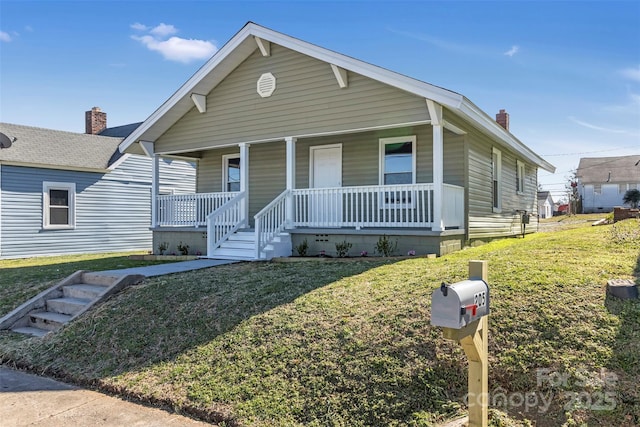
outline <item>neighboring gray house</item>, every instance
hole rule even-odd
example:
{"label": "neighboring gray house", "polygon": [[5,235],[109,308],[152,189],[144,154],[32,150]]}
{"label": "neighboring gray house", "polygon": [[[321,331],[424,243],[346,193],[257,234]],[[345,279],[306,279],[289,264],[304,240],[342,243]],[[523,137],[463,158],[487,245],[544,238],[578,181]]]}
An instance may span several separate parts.
{"label": "neighboring gray house", "polygon": [[[552,172],[556,169],[509,132],[509,115],[502,109],[494,119],[460,94],[384,69],[249,22],[179,89],[121,143],[121,152],[149,155],[156,163],[166,156],[180,155],[198,160],[196,193],[177,202],[159,194],[154,180],[153,224],[155,241],[188,241],[209,257],[240,259],[262,259],[291,254],[291,249],[307,241],[310,254],[335,254],[337,242],[352,243],[350,254],[373,253],[375,245],[384,235],[398,244],[397,255],[409,252],[445,254],[457,250],[468,242],[520,234],[523,213],[537,212],[537,168]],[[537,216],[533,215],[527,232],[537,230]],[[209,232],[206,246],[200,237],[204,228]]]}
{"label": "neighboring gray house", "polygon": [[578,185],[578,191],[581,197],[583,213],[604,212],[611,212],[617,206],[623,206],[623,196],[629,189],[640,189],[640,154],[636,155],[613,157],[581,158],[576,174]]}
{"label": "neighboring gray house", "polygon": [[549,191],[540,191],[537,193],[538,203],[538,216],[540,219],[549,218],[553,216],[554,204],[553,200]]}
{"label": "neighboring gray house", "polygon": [[[10,148],[0,150],[0,255],[1,259],[66,254],[140,250],[149,250],[153,247],[150,228],[151,191],[151,160],[142,156],[122,154],[118,151],[118,145],[138,124],[108,129],[95,128],[108,136],[82,134],[4,123],[0,123],[0,132],[16,140]],[[167,158],[160,164],[165,180],[159,184],[166,193],[177,194],[193,192],[195,188],[194,163]],[[103,116],[106,127],[106,115],[95,108],[86,115]]]}

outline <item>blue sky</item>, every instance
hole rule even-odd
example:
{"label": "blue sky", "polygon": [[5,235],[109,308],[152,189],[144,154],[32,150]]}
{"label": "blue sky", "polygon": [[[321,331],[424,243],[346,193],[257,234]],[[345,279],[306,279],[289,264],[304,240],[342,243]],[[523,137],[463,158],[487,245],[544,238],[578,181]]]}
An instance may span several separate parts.
{"label": "blue sky", "polygon": [[640,1],[508,1],[316,2],[124,1],[0,1],[0,121],[83,133],[85,111],[96,105],[108,113],[109,127],[144,120],[158,107],[248,21],[463,94],[492,117],[503,107],[510,113],[511,133],[557,167],[557,174],[539,173],[540,182],[557,197],[580,158],[640,154]]}

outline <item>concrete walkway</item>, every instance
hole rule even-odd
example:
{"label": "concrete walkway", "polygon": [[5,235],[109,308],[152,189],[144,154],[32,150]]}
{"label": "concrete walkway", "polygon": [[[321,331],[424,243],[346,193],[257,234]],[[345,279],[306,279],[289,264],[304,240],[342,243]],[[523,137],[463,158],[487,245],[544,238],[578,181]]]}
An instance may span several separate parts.
{"label": "concrete walkway", "polygon": [[1,419],[0,424],[4,427],[35,426],[43,427],[66,426],[101,426],[105,427],[138,426],[142,427],[179,426],[205,426],[209,424],[158,409],[136,404],[100,393],[75,387],[50,379],[17,371],[0,366],[0,409]]}
{"label": "concrete walkway", "polygon": [[227,260],[205,259],[197,259],[199,260],[186,261],[153,265],[142,267],[138,267],[116,270],[111,270],[95,272],[99,274],[110,275],[117,275],[136,274],[143,275],[147,277],[151,277],[189,271],[238,262],[239,261]]}

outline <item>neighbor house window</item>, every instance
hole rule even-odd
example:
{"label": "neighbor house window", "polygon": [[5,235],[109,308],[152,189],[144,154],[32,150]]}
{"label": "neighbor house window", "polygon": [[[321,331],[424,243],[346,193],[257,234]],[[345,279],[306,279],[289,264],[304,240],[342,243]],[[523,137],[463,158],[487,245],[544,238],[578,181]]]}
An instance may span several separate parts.
{"label": "neighbor house window", "polygon": [[[416,135],[412,136],[385,138],[380,139],[380,148],[379,185],[392,185],[415,184],[416,180]],[[397,204],[407,205],[412,203],[412,195],[411,191],[398,189],[385,191],[381,203],[382,205]]]}
{"label": "neighbor house window", "polygon": [[43,227],[46,229],[66,229],[75,227],[75,183],[43,182]]}
{"label": "neighbor house window", "polygon": [[516,189],[517,193],[522,194],[525,192],[525,164],[517,159],[516,164]]}
{"label": "neighbor house window", "polygon": [[593,189],[594,194],[596,195],[600,195],[602,191],[601,186],[601,184],[594,184]]}
{"label": "neighbor house window", "polygon": [[497,149],[493,147],[492,154],[492,188],[493,210],[495,212],[501,212],[501,176],[502,171],[501,152]]}
{"label": "neighbor house window", "polygon": [[240,158],[239,154],[234,154],[230,155],[223,155],[223,191],[228,192],[236,192],[240,191]]}

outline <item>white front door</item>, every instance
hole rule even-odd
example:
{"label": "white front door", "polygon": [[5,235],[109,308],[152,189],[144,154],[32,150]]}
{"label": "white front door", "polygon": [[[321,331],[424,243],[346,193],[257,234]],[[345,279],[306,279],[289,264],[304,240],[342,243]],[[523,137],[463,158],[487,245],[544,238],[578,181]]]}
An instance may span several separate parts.
{"label": "white front door", "polygon": [[335,145],[314,146],[310,147],[311,166],[310,177],[310,187],[327,189],[319,193],[315,193],[311,199],[309,205],[309,216],[312,226],[325,227],[339,227],[342,220],[342,195],[337,191],[331,190],[342,186],[342,144],[333,144]]}

